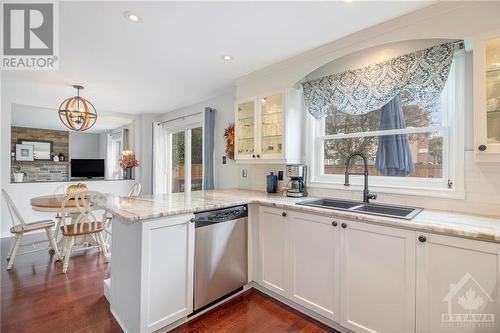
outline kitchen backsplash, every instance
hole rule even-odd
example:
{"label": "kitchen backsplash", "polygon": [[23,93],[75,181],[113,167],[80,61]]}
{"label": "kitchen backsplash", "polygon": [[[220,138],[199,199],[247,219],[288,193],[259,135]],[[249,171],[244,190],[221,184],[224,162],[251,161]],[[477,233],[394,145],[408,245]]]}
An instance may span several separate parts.
{"label": "kitchen backsplash", "polygon": [[[421,207],[425,208],[494,216],[500,216],[500,166],[495,163],[477,163],[474,159],[474,153],[471,151],[465,151],[465,185],[466,195],[465,199],[451,199],[411,195],[378,193],[378,197],[376,202],[396,204]],[[266,176],[270,172],[285,171],[285,165],[240,165],[239,187],[245,189],[262,190],[266,189]],[[361,191],[323,189],[317,188],[308,188],[309,195],[319,197],[323,196],[350,199],[361,200]],[[286,185],[287,179],[285,176],[284,181],[279,183],[279,188]],[[243,179],[242,174],[243,169],[247,169],[247,177]]]}

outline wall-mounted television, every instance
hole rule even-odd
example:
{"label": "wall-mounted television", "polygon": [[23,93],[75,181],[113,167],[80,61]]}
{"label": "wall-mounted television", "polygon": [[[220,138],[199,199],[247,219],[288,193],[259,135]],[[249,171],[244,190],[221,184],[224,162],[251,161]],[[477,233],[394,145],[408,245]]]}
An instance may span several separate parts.
{"label": "wall-mounted television", "polygon": [[104,178],[105,174],[105,163],[104,159],[71,159],[71,178]]}

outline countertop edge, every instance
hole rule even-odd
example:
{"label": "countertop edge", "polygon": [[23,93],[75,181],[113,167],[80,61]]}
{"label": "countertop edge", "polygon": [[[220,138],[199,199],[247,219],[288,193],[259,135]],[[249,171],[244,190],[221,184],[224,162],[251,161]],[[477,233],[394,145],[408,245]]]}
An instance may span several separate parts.
{"label": "countertop edge", "polygon": [[[424,210],[411,221],[394,218],[371,215],[317,207],[298,205],[294,203],[281,202],[277,202],[275,198],[259,199],[244,199],[221,203],[221,202],[211,205],[148,215],[139,216],[132,213],[117,209],[109,209],[109,211],[123,221],[129,223],[145,222],[155,219],[185,214],[189,214],[247,204],[257,204],[275,208],[290,209],[301,212],[313,213],[326,216],[340,219],[344,218],[359,222],[423,232],[427,232],[490,242],[500,243],[500,224],[499,227],[499,232],[481,233],[479,231],[469,230],[458,223],[456,227],[440,224],[437,220],[435,224],[430,220],[425,223],[419,222],[420,214],[428,215],[433,213],[442,214],[447,213],[443,211]],[[457,214],[450,211],[449,214]],[[463,216],[468,216],[464,213]]]}

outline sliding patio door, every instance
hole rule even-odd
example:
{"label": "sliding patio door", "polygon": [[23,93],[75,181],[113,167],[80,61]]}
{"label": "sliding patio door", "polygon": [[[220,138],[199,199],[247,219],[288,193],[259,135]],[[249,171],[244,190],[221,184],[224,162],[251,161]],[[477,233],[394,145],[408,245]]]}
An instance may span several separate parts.
{"label": "sliding patio door", "polygon": [[167,180],[169,183],[167,187],[168,192],[172,193],[196,191],[197,190],[202,190],[203,178],[203,152],[202,135],[203,131],[201,126],[193,125],[181,130],[175,129],[167,133],[168,137],[167,141],[169,149],[169,156],[167,156],[168,174]]}

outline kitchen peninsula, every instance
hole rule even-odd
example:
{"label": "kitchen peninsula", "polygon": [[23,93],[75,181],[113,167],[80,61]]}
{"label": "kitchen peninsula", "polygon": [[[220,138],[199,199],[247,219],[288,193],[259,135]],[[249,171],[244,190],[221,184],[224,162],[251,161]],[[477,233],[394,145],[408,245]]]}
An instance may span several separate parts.
{"label": "kitchen peninsula", "polygon": [[[444,305],[442,301],[449,288],[450,277],[433,269],[445,265],[448,271],[461,276],[469,273],[481,282],[482,286],[496,301],[500,301],[500,292],[496,287],[500,274],[500,223],[498,219],[440,211],[424,210],[411,220],[406,220],[299,205],[295,203],[310,199],[296,199],[254,191],[238,190],[222,190],[129,198],[114,196],[108,197],[107,208],[114,214],[111,279],[105,281],[105,292],[110,302],[111,310],[125,332],[149,332],[182,324],[193,311],[194,213],[248,204],[248,287],[256,288],[336,329],[348,328],[355,331],[365,330],[406,332],[416,325],[430,325],[431,317],[441,313]],[[362,305],[378,303],[381,310],[367,309]],[[498,308],[487,305],[486,310],[499,316]]]}

